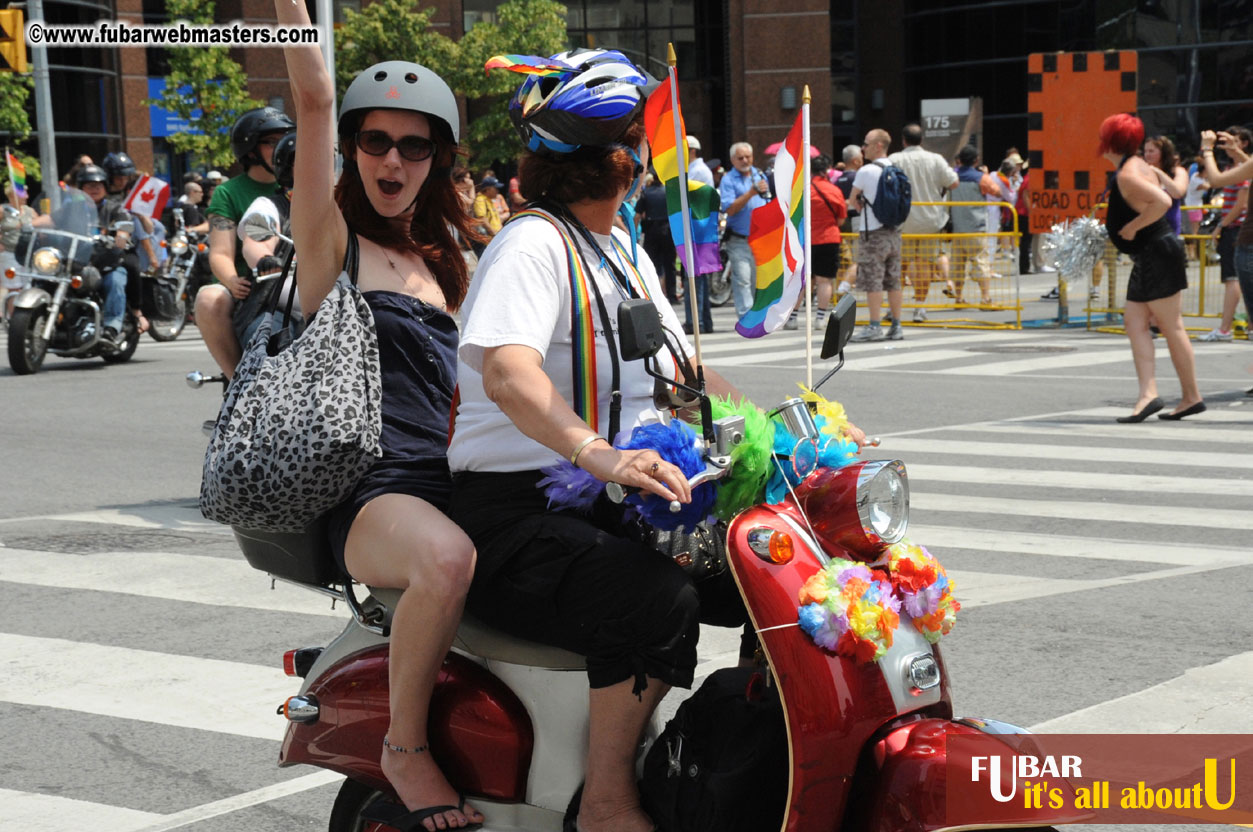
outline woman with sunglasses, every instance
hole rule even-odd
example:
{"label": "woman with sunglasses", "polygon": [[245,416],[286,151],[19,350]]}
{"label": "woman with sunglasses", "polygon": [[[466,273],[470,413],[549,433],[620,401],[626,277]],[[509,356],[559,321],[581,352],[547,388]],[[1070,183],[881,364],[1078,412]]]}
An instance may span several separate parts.
{"label": "woman with sunglasses", "polygon": [[[284,48],[293,95],[301,117],[295,164],[298,199],[292,203],[291,224],[300,264],[296,282],[303,310],[315,312],[346,268],[350,239],[359,247],[358,286],[374,317],[382,375],[382,457],[357,485],[351,497],[330,514],[329,538],[341,567],[362,584],[403,589],[391,623],[390,674],[391,720],[381,751],[381,767],[403,805],[379,800],[361,815],[401,830],[459,829],[482,822],[482,816],[453,789],[428,751],[427,712],[436,676],[453,639],[474,567],[475,551],[468,537],[442,513],[452,487],[445,454],[449,415],[455,382],[456,324],[451,315],[461,305],[469,280],[455,234],[470,235],[470,223],[450,175],[458,150],[459,113],[453,92],[433,71],[413,63],[392,60],[369,67],[354,79],[340,104],[338,124],[333,123],[334,88],[318,47],[311,45]],[[281,24],[310,24],[304,3],[275,0],[277,16]],[[342,177],[334,181],[332,149],[337,137],[344,159]]]}

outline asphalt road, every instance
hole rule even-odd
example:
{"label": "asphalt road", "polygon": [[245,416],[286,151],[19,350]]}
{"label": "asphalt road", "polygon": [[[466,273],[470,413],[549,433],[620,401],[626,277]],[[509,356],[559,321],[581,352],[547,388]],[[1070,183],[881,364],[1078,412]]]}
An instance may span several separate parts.
{"label": "asphalt road", "polygon": [[[905,460],[914,497],[910,538],[928,546],[947,566],[964,606],[955,631],[942,642],[957,711],[1055,732],[1253,732],[1253,635],[1250,531],[1253,527],[1253,397],[1253,343],[1197,344],[1197,362],[1210,412],[1184,423],[1115,424],[1136,398],[1129,353],[1122,337],[1073,331],[958,331],[910,327],[904,342],[851,345],[846,368],[823,391],[884,444],[871,455]],[[346,618],[320,598],[270,583],[243,563],[230,538],[195,511],[204,441],[199,424],[217,413],[218,391],[187,389],[182,375],[211,363],[192,328],[177,343],[145,342],[127,366],[49,358],[44,373],[24,378],[0,369],[0,688],[0,740],[9,751],[0,767],[0,830],[39,832],[86,826],[116,832],[324,829],[337,785],[312,770],[280,770],[274,765],[283,724],[272,709],[294,687],[278,670],[282,650],[332,638]],[[780,333],[759,344],[738,340],[723,309],[704,345],[708,361],[763,406],[794,394],[804,377],[804,353],[797,333]],[[702,638],[702,674],[732,659],[734,635],[714,630]],[[1159,377],[1169,405],[1179,392],[1159,340]]]}

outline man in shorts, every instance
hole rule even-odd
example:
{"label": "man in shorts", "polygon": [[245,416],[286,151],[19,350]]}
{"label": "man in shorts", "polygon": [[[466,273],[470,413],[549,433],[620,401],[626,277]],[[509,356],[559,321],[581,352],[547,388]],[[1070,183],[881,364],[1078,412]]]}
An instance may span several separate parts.
{"label": "man in shorts", "polygon": [[[901,281],[901,257],[902,239],[899,227],[885,227],[875,214],[873,207],[891,139],[885,130],[876,128],[867,133],[863,150],[865,163],[857,173],[850,194],[852,203],[861,210],[862,230],[857,253],[857,288],[867,293],[869,323],[852,336],[852,341],[904,340],[900,322],[902,302]],[[892,324],[885,334],[881,327],[881,306],[885,290],[888,296]]]}
{"label": "man in shorts", "polygon": [[903,235],[929,235],[928,239],[903,239],[902,248],[903,271],[912,284],[914,300],[918,306],[914,311],[913,320],[920,323],[926,320],[925,305],[933,277],[938,273],[941,279],[947,279],[947,261],[941,242],[933,236],[942,232],[948,220],[948,211],[945,205],[925,205],[919,203],[944,203],[947,192],[958,185],[957,174],[940,154],[925,150],[922,146],[923,132],[919,124],[907,124],[902,131],[904,149],[889,156],[890,162],[904,171],[911,182],[913,201],[909,215],[900,228]]}

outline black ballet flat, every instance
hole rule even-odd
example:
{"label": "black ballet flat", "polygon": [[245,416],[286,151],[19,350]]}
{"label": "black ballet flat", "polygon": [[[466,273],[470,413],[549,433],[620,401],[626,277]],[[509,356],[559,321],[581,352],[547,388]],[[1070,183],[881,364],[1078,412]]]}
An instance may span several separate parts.
{"label": "black ballet flat", "polygon": [[1160,420],[1177,421],[1189,416],[1199,414],[1206,411],[1207,407],[1204,402],[1200,402],[1176,413],[1164,413],[1157,415]]}
{"label": "black ballet flat", "polygon": [[1118,417],[1115,420],[1120,423],[1139,423],[1143,421],[1153,414],[1163,409],[1165,403],[1159,398],[1154,398],[1141,410],[1128,416]]}

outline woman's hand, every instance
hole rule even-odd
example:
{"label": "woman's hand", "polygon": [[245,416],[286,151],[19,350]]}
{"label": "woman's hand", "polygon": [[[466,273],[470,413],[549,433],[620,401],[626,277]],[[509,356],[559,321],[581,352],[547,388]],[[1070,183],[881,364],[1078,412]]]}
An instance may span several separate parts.
{"label": "woman's hand", "polygon": [[1206,130],[1201,133],[1200,143],[1202,152],[1213,149],[1217,138],[1215,131],[1210,130]]}
{"label": "woman's hand", "polygon": [[1137,229],[1132,228],[1132,223],[1127,223],[1119,230],[1119,235],[1122,239],[1130,241],[1134,240],[1137,232]]}
{"label": "woman's hand", "polygon": [[664,461],[654,450],[619,450],[603,442],[598,442],[585,449],[578,457],[578,466],[604,482],[614,482],[634,487],[667,500],[687,503],[691,502],[691,491],[686,477],[678,467]]}
{"label": "woman's hand", "polygon": [[845,437],[857,444],[859,454],[865,446],[867,441],[865,432],[854,424],[849,421],[844,429]]}

